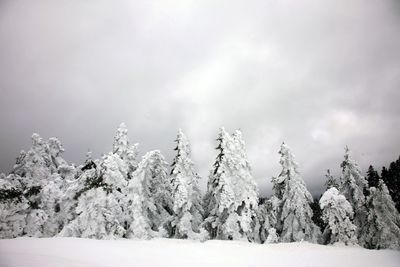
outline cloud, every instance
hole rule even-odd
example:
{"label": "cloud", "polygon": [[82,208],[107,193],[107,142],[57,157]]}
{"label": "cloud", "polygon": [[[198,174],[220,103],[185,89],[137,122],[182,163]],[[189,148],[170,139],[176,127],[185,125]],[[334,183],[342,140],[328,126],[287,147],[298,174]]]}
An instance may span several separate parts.
{"label": "cloud", "polygon": [[0,120],[2,131],[0,138],[0,169],[8,172],[20,149],[29,147],[31,132],[40,132],[44,137],[57,136],[62,140],[66,149],[65,157],[72,162],[81,163],[88,148],[97,156],[110,150],[115,129],[123,121],[127,123],[132,142],[139,142],[142,154],[151,149],[160,149],[171,161],[177,128],[182,128],[191,140],[194,160],[203,179],[203,187],[215,157],[215,139],[220,125],[231,131],[242,128],[253,172],[264,196],[270,193],[270,178],[279,174],[279,146],[283,140],[293,149],[308,187],[316,194],[321,191],[325,170],[330,167],[337,176],[344,146],[348,144],[364,169],[370,164],[380,167],[398,156],[400,126],[400,89],[400,36],[400,16],[397,1],[366,2],[362,1],[325,1],[321,3],[313,1],[167,1],[121,1],[117,3],[108,1],[39,1],[1,1],[0,7]]}

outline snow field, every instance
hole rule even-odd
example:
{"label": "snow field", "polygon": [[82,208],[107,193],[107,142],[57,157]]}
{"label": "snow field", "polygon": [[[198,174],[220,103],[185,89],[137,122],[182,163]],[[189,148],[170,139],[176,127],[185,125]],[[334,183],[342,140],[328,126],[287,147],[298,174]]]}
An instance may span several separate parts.
{"label": "snow field", "polygon": [[130,240],[126,239],[112,240],[102,240],[71,238],[19,238],[0,240],[0,267],[76,267],[80,266],[91,267],[164,267],[168,266],[175,267],[193,267],[200,266],[237,267],[241,266],[252,267],[303,267],[310,267],[314,266],[333,267],[345,266],[382,267],[399,266],[400,260],[400,252],[392,250],[369,250],[356,246],[326,246],[307,243],[283,243],[263,245],[238,241],[208,241],[203,243],[189,240],[165,239],[141,240]]}

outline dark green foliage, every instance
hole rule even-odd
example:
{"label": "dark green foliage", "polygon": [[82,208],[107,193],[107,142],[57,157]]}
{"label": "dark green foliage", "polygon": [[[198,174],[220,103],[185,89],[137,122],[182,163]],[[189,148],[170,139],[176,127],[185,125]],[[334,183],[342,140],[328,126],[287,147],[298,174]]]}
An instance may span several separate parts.
{"label": "dark green foliage", "polygon": [[395,161],[390,163],[389,168],[383,167],[381,174],[382,179],[385,183],[388,188],[390,194],[392,198],[395,203],[397,210],[400,211],[400,158]]}
{"label": "dark green foliage", "polygon": [[24,196],[28,198],[28,197],[37,195],[38,194],[39,194],[42,188],[41,186],[33,186],[31,187],[27,190],[26,191],[24,194]]}
{"label": "dark green foliage", "polygon": [[322,197],[320,196],[319,198],[315,198],[311,204],[310,203],[311,210],[312,208],[313,214],[312,219],[315,224],[321,229],[325,229],[326,228],[326,224],[322,219],[322,211],[319,204],[319,199]]}
{"label": "dark green foliage", "polygon": [[74,200],[76,200],[85,192],[93,188],[97,188],[102,187],[109,194],[112,190],[110,186],[108,184],[104,183],[103,174],[98,172],[97,166],[92,160],[88,160],[90,161],[87,161],[86,165],[81,168],[82,171],[86,172],[87,175],[85,180],[83,181],[84,185],[82,189],[78,191],[74,197]]}
{"label": "dark green foliage", "polygon": [[369,188],[374,187],[376,188],[378,186],[380,177],[378,173],[371,164],[368,169],[366,178],[368,182],[368,188],[365,188],[364,190],[364,194],[365,196],[369,196],[370,193]]}
{"label": "dark green foliage", "polygon": [[15,188],[12,188],[8,189],[0,189],[0,202],[5,202],[16,201],[20,202],[21,201],[22,193],[21,191]]}
{"label": "dark green foliage", "polygon": [[326,189],[329,189],[333,187],[338,188],[339,188],[338,182],[337,181],[331,174],[329,169],[328,168],[326,175],[325,173],[326,180],[325,185]]}
{"label": "dark green foliage", "polygon": [[378,172],[376,171],[372,165],[370,165],[368,170],[367,173],[368,186],[370,187],[374,187],[376,188],[378,186],[380,177],[379,176]]}

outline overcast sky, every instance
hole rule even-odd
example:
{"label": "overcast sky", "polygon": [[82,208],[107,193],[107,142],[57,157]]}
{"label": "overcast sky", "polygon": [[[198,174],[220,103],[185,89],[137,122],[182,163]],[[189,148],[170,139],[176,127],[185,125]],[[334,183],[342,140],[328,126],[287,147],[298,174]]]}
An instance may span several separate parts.
{"label": "overcast sky", "polygon": [[221,125],[231,132],[238,128],[242,130],[255,177],[263,195],[269,195],[271,186],[270,177],[280,174],[278,148],[283,140],[291,147],[310,191],[315,194],[321,192],[326,168],[331,168],[335,176],[339,174],[345,144],[349,146],[363,170],[371,163],[380,168],[400,155],[400,1],[394,1],[191,1],[187,0],[177,1],[32,1],[0,0],[0,171],[9,172],[20,149],[29,149],[31,133],[37,132],[46,138],[56,136],[62,141],[66,150],[64,157],[70,162],[81,164],[90,148],[96,157],[111,150],[114,133],[121,121],[127,124],[131,141],[140,144],[141,155],[152,149],[160,149],[171,163],[177,128],[182,128],[192,143],[193,158],[204,184],[215,157],[216,135]]}

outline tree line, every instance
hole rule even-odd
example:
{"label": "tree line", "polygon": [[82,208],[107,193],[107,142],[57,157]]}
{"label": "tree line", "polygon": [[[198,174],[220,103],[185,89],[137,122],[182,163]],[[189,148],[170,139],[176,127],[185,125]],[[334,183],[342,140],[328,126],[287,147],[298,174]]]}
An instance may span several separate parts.
{"label": "tree line", "polygon": [[357,244],[372,249],[391,248],[397,250],[400,246],[400,218],[399,213],[400,159],[390,164],[389,169],[383,168],[380,176],[371,165],[365,178],[347,146],[341,167],[342,172],[338,181],[328,171],[326,175],[326,190],[319,199],[314,199],[308,190],[289,147],[284,142],[279,151],[282,170],[278,176],[272,178],[273,193],[270,198],[260,200],[257,185],[252,175],[241,131],[237,130],[231,134],[221,128],[217,137],[216,158],[209,174],[206,193],[202,195],[198,185],[199,178],[192,160],[189,141],[180,129],[176,139],[175,156],[170,166],[159,150],[149,151],[138,161],[138,144],[130,144],[126,124],[121,124],[114,137],[113,150],[99,159],[93,159],[89,152],[83,165],[77,166],[67,163],[61,156],[64,149],[60,141],[54,137],[44,141],[38,134],[32,134],[32,146],[27,152],[21,151],[11,172],[0,176],[0,238],[11,238],[22,236],[45,237],[59,236],[103,239],[126,238],[146,239],[160,237],[205,240],[211,239],[230,240],[246,240],[250,242],[265,243],[308,241],[323,244],[332,244],[338,242],[346,244]]}

